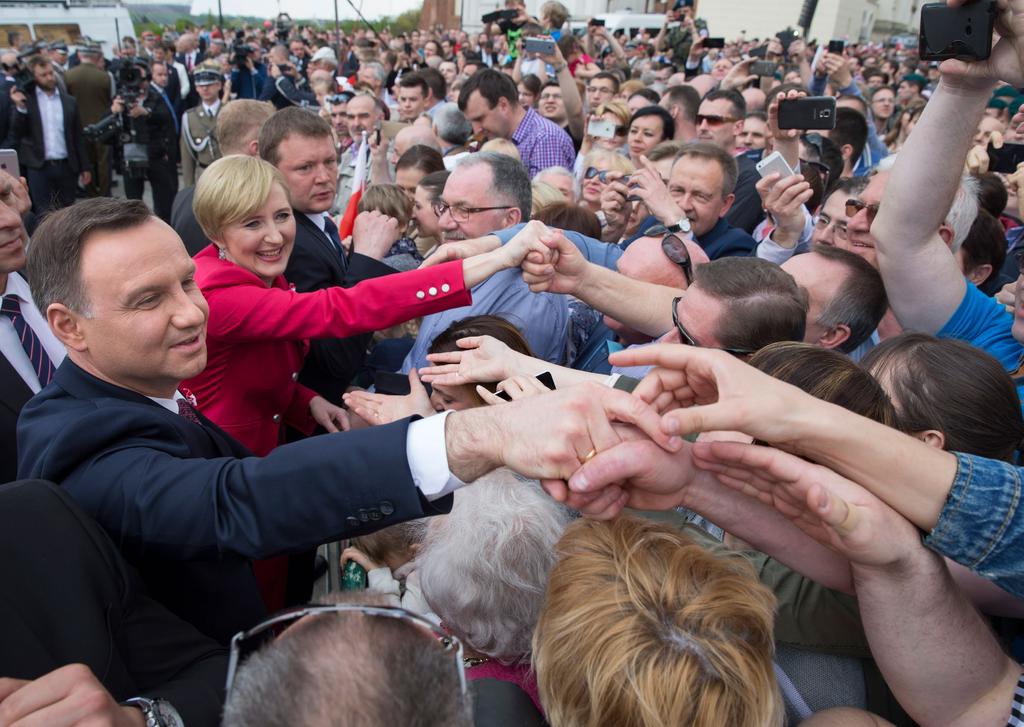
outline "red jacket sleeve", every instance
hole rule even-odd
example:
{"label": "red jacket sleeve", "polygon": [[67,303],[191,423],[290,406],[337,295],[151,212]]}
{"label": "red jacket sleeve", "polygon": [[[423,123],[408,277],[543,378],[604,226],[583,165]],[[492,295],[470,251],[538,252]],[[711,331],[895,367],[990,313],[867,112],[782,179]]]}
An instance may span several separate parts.
{"label": "red jacket sleeve", "polygon": [[252,275],[235,277],[231,285],[212,278],[200,283],[210,304],[209,334],[230,342],[276,339],[339,338],[382,329],[419,317],[457,307],[469,305],[472,301],[470,291],[465,288],[461,260],[432,267],[363,281],[350,288],[335,287],[304,293],[256,284]]}

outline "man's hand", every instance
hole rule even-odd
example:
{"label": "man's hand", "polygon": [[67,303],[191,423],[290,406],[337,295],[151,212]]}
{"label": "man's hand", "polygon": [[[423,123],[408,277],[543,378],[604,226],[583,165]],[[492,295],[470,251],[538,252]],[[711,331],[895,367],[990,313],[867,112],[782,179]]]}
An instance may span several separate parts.
{"label": "man's hand", "polygon": [[505,244],[498,248],[504,259],[504,266],[508,268],[519,267],[529,257],[535,264],[543,264],[550,261],[552,256],[548,249],[541,241],[550,237],[555,232],[540,221],[534,220],[529,222],[522,228]]}
{"label": "man's hand", "polygon": [[349,546],[343,550],[340,556],[340,564],[342,568],[349,561],[354,561],[367,572],[381,568],[382,565],[371,559],[364,552],[353,546]]}
{"label": "man's hand", "polygon": [[[504,393],[513,401],[552,391],[534,376],[516,375],[501,381],[497,386],[497,390]],[[491,405],[504,404],[506,400],[489,391],[478,384],[475,388],[478,395],[487,403]]]}
{"label": "man's hand", "polygon": [[826,53],[822,60],[822,64],[826,73],[832,82],[833,90],[838,93],[839,90],[847,87],[851,84],[853,79],[847,59],[843,56],[838,54]]}
{"label": "man's hand", "polygon": [[91,171],[85,170],[80,173],[79,178],[79,184],[83,187],[87,186],[91,181],[92,178]]}
{"label": "man's hand", "polygon": [[640,168],[630,176],[629,188],[632,194],[640,199],[651,213],[656,216],[663,225],[674,225],[685,215],[671,196],[657,169],[646,157],[640,156]]}
{"label": "man's hand", "polygon": [[15,86],[12,85],[9,94],[11,100],[19,110],[24,111],[27,109],[27,98],[24,92],[20,90]]}
{"label": "man's hand", "polygon": [[802,175],[797,174],[783,178],[778,174],[773,173],[757,182],[756,187],[765,209],[772,217],[776,226],[770,237],[778,245],[785,248],[794,248],[804,230],[805,222],[803,207],[813,195],[812,188]]}
{"label": "man's hand", "polygon": [[425,382],[445,386],[464,385],[470,383],[488,383],[502,380],[524,372],[518,364],[522,355],[514,351],[504,343],[490,336],[474,336],[458,339],[455,344],[462,350],[457,351],[428,354],[427,359],[434,365],[420,369],[420,375]]}
{"label": "man's hand", "polygon": [[864,488],[826,468],[772,448],[729,442],[699,442],[694,445],[694,460],[698,467],[713,472],[721,483],[773,506],[807,534],[844,555],[853,563],[879,568],[891,567],[922,547],[919,534],[912,524]]}
{"label": "man's hand", "polygon": [[0,727],[19,725],[45,725],[49,727],[73,727],[83,725],[94,725],[98,727],[144,727],[145,721],[142,711],[136,708],[120,706],[87,666],[80,664],[70,664],[31,681],[0,677]]}
{"label": "man's hand", "polygon": [[275,79],[279,78],[282,74],[280,69],[276,63],[269,63],[269,67],[268,71],[270,76]]}
{"label": "man's hand", "polygon": [[553,52],[550,54],[536,54],[543,62],[556,68],[563,66],[566,63],[563,55],[556,42]]}
{"label": "man's hand", "polygon": [[111,107],[111,113],[115,114],[119,114],[123,113],[125,108],[123,98],[118,96],[113,99]]}
{"label": "man's hand", "polygon": [[323,396],[317,396],[310,400],[309,407],[312,418],[329,433],[334,433],[340,431],[348,431],[350,427],[348,413],[343,409],[329,402]]}
{"label": "man's hand", "polygon": [[738,90],[742,90],[758,79],[757,76],[749,73],[750,66],[758,59],[750,58],[741,61],[734,65],[728,72],[722,80],[720,84],[720,89],[725,90],[733,89]]}
{"label": "man's hand", "polygon": [[541,242],[547,246],[554,254],[549,258],[539,262],[532,255],[522,263],[523,279],[534,293],[546,292],[564,294],[576,294],[585,283],[586,277],[590,264],[575,245],[560,231],[554,230],[541,238]]}
{"label": "man's hand", "polygon": [[385,257],[392,246],[401,236],[397,219],[388,216],[376,210],[359,213],[354,221],[353,232],[353,239],[354,251],[380,261]]}
{"label": "man's hand", "polygon": [[386,424],[415,415],[426,417],[434,415],[435,411],[428,395],[417,374],[413,368],[409,373],[410,391],[409,395],[389,395],[358,390],[343,394],[343,401],[350,410],[367,422],[374,425]]}
{"label": "man's hand", "polygon": [[789,58],[798,62],[802,59],[806,49],[806,43],[801,39],[793,39],[791,42],[787,51]]}
{"label": "man's hand", "polygon": [[783,100],[791,100],[799,98],[806,97],[806,92],[792,90],[785,94],[781,93],[776,94],[771,100],[768,107],[768,126],[770,135],[776,143],[789,140],[793,141],[797,140],[803,131],[799,129],[780,129],[778,125],[778,115],[779,103]]}

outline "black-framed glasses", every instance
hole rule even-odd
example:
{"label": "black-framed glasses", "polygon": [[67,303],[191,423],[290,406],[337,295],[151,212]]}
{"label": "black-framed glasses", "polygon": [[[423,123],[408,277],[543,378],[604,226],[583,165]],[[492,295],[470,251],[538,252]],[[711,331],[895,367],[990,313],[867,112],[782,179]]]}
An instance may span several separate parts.
{"label": "black-framed glasses", "polygon": [[401,608],[342,603],[329,605],[313,604],[281,611],[252,628],[235,634],[231,641],[225,691],[229,693],[241,663],[259,648],[282,633],[302,618],[334,613],[356,613],[368,616],[403,620],[423,629],[435,638],[444,649],[452,653],[455,660],[461,693],[464,697],[467,692],[465,672],[464,649],[461,641],[424,617]]}
{"label": "black-framed glasses", "polygon": [[708,126],[715,127],[728,123],[733,123],[739,120],[735,118],[727,116],[708,114],[697,114],[696,119],[696,125],[699,126],[703,123],[707,123]]}
{"label": "black-framed glasses", "polygon": [[438,200],[432,204],[432,209],[439,219],[448,211],[455,222],[464,222],[468,220],[471,215],[483,212],[497,210],[512,209],[511,205],[481,207],[466,207],[459,205],[450,205],[442,200]]}
{"label": "black-framed glasses", "polygon": [[709,347],[700,345],[685,328],[679,320],[677,310],[678,304],[683,298],[681,295],[672,299],[672,320],[674,325],[680,336],[682,343],[699,348],[706,348],[716,350],[721,350],[734,356],[741,357],[752,355],[755,350],[721,347]]}
{"label": "black-framed glasses", "polygon": [[846,201],[845,206],[846,216],[851,219],[863,210],[867,210],[867,218],[870,225],[873,222],[879,210],[879,204],[869,204],[857,198],[851,198]]}
{"label": "black-framed glasses", "polygon": [[[692,261],[691,261],[688,249],[683,240],[674,234],[668,234],[662,240],[661,246],[662,250],[668,259],[679,266],[682,270],[688,286],[692,283],[693,275]],[[675,313],[675,307],[673,307],[673,313]]]}

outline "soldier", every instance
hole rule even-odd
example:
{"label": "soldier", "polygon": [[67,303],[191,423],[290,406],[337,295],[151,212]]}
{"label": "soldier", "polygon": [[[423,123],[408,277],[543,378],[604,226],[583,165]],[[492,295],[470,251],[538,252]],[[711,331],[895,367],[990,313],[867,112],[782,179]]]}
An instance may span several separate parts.
{"label": "soldier", "polygon": [[196,106],[188,110],[184,116],[181,129],[180,152],[182,163],[183,185],[187,187],[195,184],[205,168],[222,155],[214,132],[217,115],[222,105],[219,97],[223,84],[223,78],[218,62],[208,61],[198,66],[194,74],[194,82],[200,101]]}
{"label": "soldier", "polygon": [[57,78],[58,86],[63,94],[68,92],[65,83],[65,74],[68,70],[69,50],[65,41],[59,40],[49,44],[46,48],[46,54],[52,65]]}
{"label": "soldier", "polygon": [[[99,43],[84,40],[77,51],[81,62],[66,73],[65,81],[69,92],[76,99],[83,126],[94,124],[107,115],[115,94],[114,83],[111,75],[100,67],[102,52]],[[87,142],[86,146],[87,154],[93,171],[92,182],[85,188],[90,197],[109,196],[111,183],[110,148],[108,144],[97,142]]]}

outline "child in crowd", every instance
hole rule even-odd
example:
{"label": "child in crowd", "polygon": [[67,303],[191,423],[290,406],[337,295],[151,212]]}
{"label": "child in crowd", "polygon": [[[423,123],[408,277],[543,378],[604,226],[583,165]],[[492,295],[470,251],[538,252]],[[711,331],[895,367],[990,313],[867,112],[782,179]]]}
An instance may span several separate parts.
{"label": "child in crowd", "polygon": [[399,607],[436,620],[423,598],[416,569],[415,557],[426,532],[426,522],[421,519],[398,524],[367,535],[352,539],[350,546],[344,549],[340,557],[342,569],[348,561],[354,561],[367,572],[367,590],[383,596],[388,605]]}

